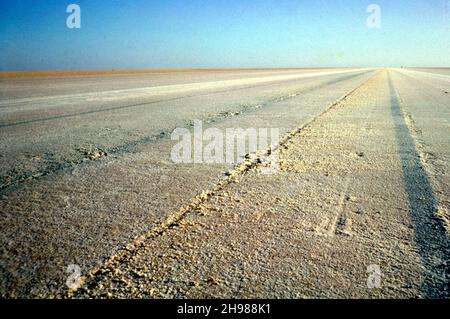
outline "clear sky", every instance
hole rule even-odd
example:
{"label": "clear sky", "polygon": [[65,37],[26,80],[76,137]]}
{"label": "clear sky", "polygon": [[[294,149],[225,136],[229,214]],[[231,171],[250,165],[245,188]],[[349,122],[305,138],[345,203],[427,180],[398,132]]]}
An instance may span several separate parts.
{"label": "clear sky", "polygon": [[[405,66],[450,66],[450,0],[241,0],[24,0],[0,0],[0,70],[98,69],[187,68],[299,67],[347,66],[352,67]],[[81,29],[69,29],[66,25],[66,7],[73,2],[81,7]],[[366,10],[370,3],[378,4],[381,9],[381,29],[368,29],[365,23],[369,15]]]}

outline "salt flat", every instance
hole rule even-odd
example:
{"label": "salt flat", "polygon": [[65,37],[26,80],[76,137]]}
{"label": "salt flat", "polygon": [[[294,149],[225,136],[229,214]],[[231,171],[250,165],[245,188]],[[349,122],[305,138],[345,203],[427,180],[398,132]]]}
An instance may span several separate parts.
{"label": "salt flat", "polygon": [[[179,297],[276,297],[359,296],[436,297],[449,296],[442,288],[448,280],[448,244],[447,226],[449,205],[449,79],[447,70],[399,69],[338,69],[292,70],[247,70],[136,74],[74,75],[0,79],[0,133],[1,292],[2,296],[41,297],[66,293],[67,265],[78,264],[86,277],[87,287],[78,296],[108,296]],[[193,120],[201,120],[206,128],[279,128],[282,136],[310,122],[307,131],[294,134],[285,154],[286,165],[279,174],[268,177],[258,175],[258,168],[242,174],[240,184],[228,184],[204,203],[205,216],[189,211],[160,235],[145,237],[143,248],[136,249],[137,258],[123,254],[123,247],[160,226],[199,194],[216,186],[233,167],[227,164],[174,164],[170,157],[174,143],[169,136],[175,128],[192,128]],[[367,262],[380,263],[388,275],[388,285],[375,294],[365,289],[363,273]],[[329,256],[356,251],[352,265]],[[143,271],[148,279],[129,279],[130,274]],[[358,198],[358,203],[340,203],[341,196]],[[294,269],[309,264],[309,277]],[[103,274],[87,275],[95,268],[105,269]],[[111,256],[121,256],[116,263],[105,263]],[[318,254],[313,248],[323,244],[325,248]],[[238,285],[237,278],[247,278],[245,285]],[[405,269],[400,278],[392,269]],[[231,265],[213,274],[223,263]],[[232,245],[239,253],[227,254]],[[372,254],[372,247],[386,245]],[[125,277],[126,286],[115,284]],[[423,234],[436,231],[433,238]],[[365,213],[355,216],[357,208]],[[121,268],[129,274],[121,277]],[[194,269],[186,265],[201,264]],[[169,284],[166,278],[177,278]],[[404,166],[412,166],[411,174]],[[217,284],[209,285],[217,277]]]}

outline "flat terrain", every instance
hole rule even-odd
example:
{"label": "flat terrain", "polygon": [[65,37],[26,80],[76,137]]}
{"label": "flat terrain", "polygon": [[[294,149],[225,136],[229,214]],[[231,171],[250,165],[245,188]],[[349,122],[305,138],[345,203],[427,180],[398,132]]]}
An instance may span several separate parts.
{"label": "flat terrain", "polygon": [[[157,298],[190,297],[272,297],[281,298],[318,297],[449,298],[449,287],[450,133],[450,72],[446,69],[340,69],[294,70],[235,70],[129,74],[57,75],[0,78],[0,244],[1,249],[0,294],[5,297],[34,297],[67,296],[67,265],[80,265],[84,281],[82,288],[68,295],[75,297],[134,297]],[[195,119],[203,121],[204,128],[279,128],[281,135],[279,171],[263,175],[265,160],[249,160],[235,167],[227,164],[174,164],[169,155],[176,142],[169,137],[174,128],[191,128]],[[371,289],[367,286],[368,268],[376,264],[382,272],[380,287]]]}

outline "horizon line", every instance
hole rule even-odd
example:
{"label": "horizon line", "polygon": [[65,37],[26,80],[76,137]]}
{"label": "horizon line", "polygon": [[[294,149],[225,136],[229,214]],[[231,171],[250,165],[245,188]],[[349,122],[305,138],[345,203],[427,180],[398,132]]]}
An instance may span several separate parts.
{"label": "horizon line", "polygon": [[374,69],[397,68],[430,68],[445,69],[450,68],[450,66],[441,66],[419,67],[411,66],[391,67],[387,66],[379,67],[347,67],[325,66],[323,67],[272,67],[250,68],[164,68],[134,69],[101,69],[57,70],[36,70],[4,71],[0,70],[0,78],[19,78],[28,77],[51,76],[75,76],[98,75],[115,75],[165,73],[178,73],[201,72],[218,72],[241,71],[253,71],[276,70],[303,70],[326,69],[344,69],[361,68]]}

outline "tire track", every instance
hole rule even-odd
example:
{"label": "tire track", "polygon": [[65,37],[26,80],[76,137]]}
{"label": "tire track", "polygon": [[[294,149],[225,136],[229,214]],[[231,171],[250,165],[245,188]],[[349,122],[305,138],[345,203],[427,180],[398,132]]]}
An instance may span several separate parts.
{"label": "tire track", "polygon": [[[98,163],[94,161],[86,161],[84,157],[71,159],[70,161],[58,162],[52,162],[34,171],[27,171],[17,173],[15,169],[0,177],[0,195],[8,192],[12,188],[21,184],[48,176],[77,168],[81,168]],[[224,111],[201,119],[206,123],[214,123],[230,117],[235,117],[249,113],[261,108],[271,107],[277,103],[291,99],[307,92],[313,92],[324,88],[330,85],[336,84],[365,74],[371,71],[344,76],[325,82],[325,83],[300,90],[295,93],[270,99],[263,103],[254,105],[244,105],[239,111],[228,113]],[[118,145],[103,149],[108,156],[114,156],[115,159],[122,157],[137,150],[139,147],[158,142],[160,140],[170,138],[170,135],[176,127],[170,129],[161,131],[157,134],[146,136],[140,139],[134,140]],[[139,104],[141,106],[158,102],[147,102]],[[190,121],[183,126],[192,127],[192,122]],[[172,100],[189,98],[192,96],[187,96],[180,98],[175,98]],[[207,93],[205,96],[218,93],[222,92]],[[239,88],[241,89],[249,89],[248,88]]]}
{"label": "tire track", "polygon": [[246,160],[237,166],[212,188],[204,191],[193,199],[185,206],[167,218],[163,223],[146,233],[138,237],[119,251],[116,255],[112,256],[101,266],[90,270],[82,278],[84,285],[77,290],[68,290],[60,293],[59,297],[72,298],[76,298],[77,294],[86,293],[95,289],[101,280],[101,277],[113,272],[121,265],[132,259],[146,242],[162,235],[168,230],[179,225],[183,222],[184,217],[197,211],[214,195],[225,188],[230,184],[236,182],[242,175],[251,170],[266,165],[270,165],[271,155],[283,147],[286,147],[292,138],[296,137],[300,132],[311,125],[318,119],[325,114],[344,103],[352,94],[365,85],[381,71],[377,71],[369,78],[355,88],[351,90],[335,101],[329,104],[327,108],[321,113],[313,118],[303,125],[291,131],[284,136],[277,145],[272,145],[264,152],[254,157],[249,156]]}
{"label": "tire track", "polygon": [[[404,114],[406,123],[416,144],[416,149],[420,159],[423,168],[426,172],[428,176],[434,176],[433,172],[439,170],[435,162],[437,156],[427,150],[426,144],[423,138],[423,132],[416,124],[412,115],[406,111],[404,105],[405,105],[404,100],[397,90],[396,93]],[[442,221],[448,233],[450,233],[450,219],[447,210],[446,205],[438,201],[437,206],[437,215]],[[413,82],[424,84],[436,91],[440,91],[442,90],[423,80],[417,79],[410,75],[399,72],[397,74]],[[436,99],[437,98],[421,86],[417,86],[420,90],[422,94],[426,95],[429,99],[433,99],[434,103],[441,105],[445,108],[447,106]]]}
{"label": "tire track", "polygon": [[423,163],[418,140],[414,138],[416,130],[412,121],[408,119],[389,73],[389,85],[391,96],[391,111],[396,128],[396,135],[403,172],[404,186],[410,205],[410,214],[415,230],[415,238],[423,264],[425,268],[424,274],[425,278],[421,289],[424,296],[428,298],[449,298],[450,292],[448,284],[450,280],[450,269],[448,264],[448,256],[450,256],[450,242],[443,221],[437,216],[438,206],[438,200],[433,191],[429,176]]}

